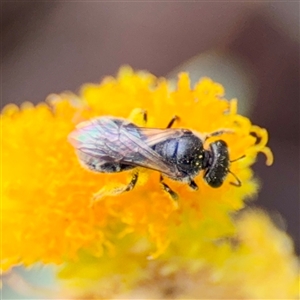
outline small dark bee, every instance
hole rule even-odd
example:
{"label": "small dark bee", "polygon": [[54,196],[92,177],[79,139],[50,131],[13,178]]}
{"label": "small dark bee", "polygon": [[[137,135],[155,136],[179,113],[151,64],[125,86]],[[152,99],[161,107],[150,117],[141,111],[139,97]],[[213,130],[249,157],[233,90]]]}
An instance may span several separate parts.
{"label": "small dark bee", "polygon": [[[228,147],[226,143],[222,140],[217,140],[209,144],[209,149],[204,149],[204,143],[208,138],[230,132],[230,130],[222,130],[214,132],[202,138],[190,130],[186,129],[177,129],[171,128],[177,117],[173,118],[165,129],[139,127],[125,119],[110,117],[100,117],[79,124],[76,129],[69,136],[69,140],[76,150],[79,160],[83,166],[95,172],[113,173],[132,169],[136,167],[142,167],[155,170],[161,172],[160,181],[164,189],[176,200],[178,195],[162,180],[164,175],[174,180],[186,182],[193,190],[199,189],[193,179],[198,175],[201,170],[204,170],[203,178],[210,187],[217,188],[221,186],[229,173],[233,174],[237,182],[231,184],[237,186],[241,186],[241,182],[229,169],[230,162]],[[133,189],[138,179],[138,172],[134,172],[131,182],[120,192],[129,191]],[[144,117],[146,121],[146,113]]]}

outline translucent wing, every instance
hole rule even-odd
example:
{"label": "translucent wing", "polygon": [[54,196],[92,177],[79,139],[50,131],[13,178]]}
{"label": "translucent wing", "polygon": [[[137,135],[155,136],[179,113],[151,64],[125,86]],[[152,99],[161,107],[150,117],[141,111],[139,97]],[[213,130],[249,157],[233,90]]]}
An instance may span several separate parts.
{"label": "translucent wing", "polygon": [[159,171],[171,177],[179,175],[179,172],[176,166],[167,162],[163,157],[154,151],[151,147],[152,146],[167,139],[179,137],[183,134],[183,129],[166,129],[144,128],[139,128],[132,124],[127,124],[122,127],[120,131],[121,132],[120,137],[121,142],[130,146],[131,149],[134,149],[134,152],[125,157],[122,162],[130,163],[136,165],[152,169]]}
{"label": "translucent wing", "polygon": [[100,118],[80,123],[76,128],[69,136],[68,138],[70,142],[76,150],[92,156],[106,161],[107,162],[115,162],[121,160],[124,156],[128,150],[125,145],[122,144],[119,139],[119,134],[120,124],[122,124],[121,120],[109,118]]}
{"label": "translucent wing", "polygon": [[177,138],[183,135],[183,133],[188,130],[178,129],[168,129],[148,128],[139,128],[139,131],[142,137],[142,140],[146,142],[147,145],[151,147],[152,146],[159,143],[172,138]]}
{"label": "translucent wing", "polygon": [[140,128],[133,124],[121,119],[106,117],[102,117],[81,123],[74,132],[69,135],[69,140],[76,150],[92,157],[103,164],[109,162],[115,163],[116,162],[136,166],[141,166],[159,171],[169,176],[174,177],[178,172],[177,167],[167,162],[150,147],[169,138],[179,137],[183,134],[183,130],[179,129],[162,129]]}

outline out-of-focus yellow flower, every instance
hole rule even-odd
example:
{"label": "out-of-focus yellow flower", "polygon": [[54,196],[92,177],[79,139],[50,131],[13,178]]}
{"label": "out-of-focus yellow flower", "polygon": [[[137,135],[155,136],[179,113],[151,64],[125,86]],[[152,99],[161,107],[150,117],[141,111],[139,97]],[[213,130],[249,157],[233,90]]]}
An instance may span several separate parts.
{"label": "out-of-focus yellow flower", "polygon": [[[253,126],[248,119],[237,114],[237,100],[226,101],[223,87],[207,78],[203,79],[191,90],[188,74],[181,74],[176,91],[170,91],[166,80],[157,78],[147,73],[135,73],[129,68],[123,68],[116,79],[107,76],[100,85],[84,85],[79,98],[69,93],[50,97],[49,104],[44,103],[34,106],[29,103],[23,104],[20,109],[13,104],[4,108],[1,115],[3,163],[2,168],[2,216],[3,240],[2,268],[6,270],[19,263],[30,265],[36,261],[60,263],[67,259],[75,259],[79,250],[84,249],[96,256],[101,256],[104,251],[119,251],[112,245],[112,239],[133,233],[138,237],[147,237],[152,244],[152,255],[156,256],[164,252],[172,238],[171,231],[184,221],[183,216],[193,214],[189,221],[204,227],[205,238],[216,238],[233,233],[233,228],[227,213],[243,208],[243,200],[257,191],[257,184],[253,179],[250,167],[259,152],[267,153],[269,165],[272,161],[272,155],[266,144],[268,139],[266,130]],[[200,191],[194,192],[185,184],[166,180],[180,196],[178,211],[174,210],[174,206],[168,194],[162,191],[158,172],[143,170],[144,174],[133,191],[114,197],[108,197],[90,207],[92,196],[103,187],[111,188],[111,185],[126,184],[131,176],[126,172],[115,174],[102,174],[89,172],[81,167],[72,147],[67,140],[67,136],[79,122],[97,116],[108,115],[127,118],[136,107],[147,110],[149,118],[147,126],[163,128],[175,114],[181,117],[174,127],[188,128],[201,132],[212,132],[222,128],[232,129],[235,133],[222,136],[229,146],[231,160],[246,154],[246,158],[232,164],[231,169],[243,183],[240,189],[229,184],[230,178],[220,188],[214,189],[205,184],[200,174],[196,179]],[[255,133],[260,139],[258,144],[251,133]],[[213,223],[221,225],[216,229],[209,225]]]}
{"label": "out-of-focus yellow flower", "polygon": [[[148,263],[147,267],[141,267],[139,280],[134,289],[128,292],[118,294],[114,299],[298,299],[300,279],[299,274],[299,262],[294,253],[292,240],[285,233],[274,226],[271,221],[262,211],[252,210],[243,213],[236,222],[237,233],[234,240],[221,242],[213,244],[209,247],[205,246],[209,253],[201,253],[201,247],[197,246],[197,239],[190,240],[187,248],[186,243],[178,241],[175,246],[183,251],[174,250],[169,253],[168,259],[163,260],[159,259]],[[90,294],[82,295],[96,295],[95,300],[103,290],[105,295],[105,285],[94,284],[94,290],[90,290]],[[186,259],[195,248],[199,251],[192,260]],[[179,253],[185,257],[186,261],[182,263]],[[100,268],[102,263],[95,265]],[[75,264],[72,271],[76,270]]]}
{"label": "out-of-focus yellow flower", "polygon": [[[1,115],[2,141],[2,251],[1,268],[5,271],[18,264],[28,266],[37,262],[63,264],[60,274],[61,278],[72,279],[69,283],[72,288],[76,286],[97,296],[100,289],[103,297],[108,286],[107,296],[112,295],[114,281],[120,292],[145,280],[159,267],[160,274],[173,274],[182,270],[191,274],[198,274],[209,267],[208,272],[215,278],[236,284],[235,277],[226,276],[226,272],[242,274],[248,266],[254,275],[250,243],[236,251],[229,240],[237,234],[243,242],[243,237],[230,215],[244,207],[244,200],[257,193],[258,185],[250,168],[260,151],[266,155],[268,165],[272,164],[272,153],[267,146],[268,136],[266,130],[251,124],[249,119],[237,114],[237,100],[225,100],[223,87],[206,77],[191,89],[188,74],[180,74],[176,90],[171,90],[167,81],[145,72],[134,72],[126,66],[120,70],[117,78],[106,77],[100,85],[85,85],[79,96],[68,93],[50,96],[47,102],[34,106],[27,102],[19,108],[11,104],[4,108]],[[220,188],[213,189],[204,182],[201,172],[195,180],[199,188],[198,192],[191,190],[186,184],[166,179],[166,183],[179,194],[178,209],[174,205],[174,201],[161,187],[158,172],[142,169],[138,183],[132,191],[115,196],[109,196],[109,191],[114,187],[129,183],[131,172],[104,174],[89,172],[81,167],[72,147],[66,138],[79,122],[98,116],[111,116],[128,118],[138,125],[137,109],[145,109],[148,113],[147,127],[164,128],[175,114],[181,118],[172,127],[186,128],[203,133],[208,133],[221,129],[229,129],[234,132],[208,139],[207,143],[220,138],[228,144],[231,160],[246,156],[231,165],[230,169],[243,182],[241,187],[231,186],[231,173]],[[100,190],[107,196],[91,205],[91,200]],[[251,220],[242,233],[251,233]],[[233,266],[235,258],[244,267]],[[251,255],[247,261],[247,250]],[[260,237],[258,231],[254,238]],[[256,231],[259,226],[253,225]]]}

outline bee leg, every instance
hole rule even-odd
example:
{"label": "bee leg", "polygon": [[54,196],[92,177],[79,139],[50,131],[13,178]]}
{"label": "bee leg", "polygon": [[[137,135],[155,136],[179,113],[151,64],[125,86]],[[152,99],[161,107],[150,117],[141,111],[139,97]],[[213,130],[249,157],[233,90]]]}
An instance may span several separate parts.
{"label": "bee leg", "polygon": [[168,124],[166,128],[171,128],[175,121],[180,119],[179,118],[179,117],[175,115]]}
{"label": "bee leg", "polygon": [[208,138],[212,137],[217,136],[228,133],[234,133],[234,131],[229,129],[222,129],[224,130],[213,131],[215,132],[210,133],[205,136],[205,142]]}
{"label": "bee leg", "polygon": [[148,114],[146,110],[144,110],[143,113],[143,120],[145,124],[147,124],[148,118]]}
{"label": "bee leg", "polygon": [[128,118],[131,121],[137,125],[142,127],[146,125],[147,121],[147,111],[143,109],[137,108],[132,110]]}
{"label": "bee leg", "polygon": [[111,189],[103,188],[94,194],[91,200],[90,206],[93,206],[93,204],[99,201],[105,197],[110,196],[115,196],[121,194],[125,192],[131,191],[135,186],[138,180],[138,172],[134,172],[136,173],[133,173],[131,180],[128,185],[123,185],[119,187],[115,187]]}
{"label": "bee leg", "polygon": [[192,180],[188,183],[189,187],[190,187],[194,190],[198,190],[199,189],[196,183]]}
{"label": "bee leg", "polygon": [[178,196],[177,193],[174,192],[167,184],[163,182],[163,177],[164,176],[160,175],[160,183],[162,184],[163,188],[171,197],[174,201],[177,201],[178,200]]}
{"label": "bee leg", "polygon": [[126,188],[125,187],[124,192],[127,192],[132,190],[135,186],[137,182],[138,178],[138,173],[136,173],[138,172],[134,173],[130,182]]}

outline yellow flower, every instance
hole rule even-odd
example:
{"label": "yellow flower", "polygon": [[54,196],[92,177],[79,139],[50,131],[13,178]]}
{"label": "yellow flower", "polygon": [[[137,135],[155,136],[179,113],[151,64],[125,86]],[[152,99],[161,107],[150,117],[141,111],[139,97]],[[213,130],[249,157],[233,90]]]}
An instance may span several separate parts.
{"label": "yellow flower", "polygon": [[[237,99],[225,100],[223,86],[205,77],[191,89],[188,74],[180,74],[176,90],[172,90],[168,81],[145,72],[134,72],[128,67],[123,67],[116,78],[106,77],[100,85],[87,84],[83,87],[79,96],[69,93],[49,96],[47,102],[35,106],[26,102],[20,107],[9,105],[3,109],[1,116],[2,172],[2,246],[1,269],[6,272],[19,263],[29,267],[37,262],[61,264],[60,277],[65,279],[72,288],[78,287],[94,296],[110,297],[116,285],[119,293],[136,286],[158,278],[186,274],[192,278],[202,278],[208,273],[208,286],[215,284],[213,279],[229,286],[237,284],[242,277],[249,283],[244,289],[254,286],[257,272],[264,276],[266,268],[262,268],[261,272],[252,266],[258,260],[271,253],[276,261],[281,261],[287,278],[296,278],[287,271],[292,259],[277,252],[276,238],[270,244],[265,240],[267,229],[262,234],[263,249],[259,249],[259,242],[251,243],[252,238],[260,240],[260,229],[269,224],[264,217],[250,217],[237,224],[232,220],[232,214],[245,206],[244,201],[256,193],[259,185],[250,168],[260,151],[267,156],[267,165],[271,165],[273,158],[270,149],[266,146],[268,139],[267,130],[251,124],[249,119],[237,114]],[[222,129],[231,131],[220,136],[209,138],[204,145],[206,149],[211,142],[221,138],[228,144],[231,163],[230,170],[242,183],[241,188],[231,185],[236,179],[230,173],[221,187],[212,189],[203,178],[203,171],[194,179],[200,190],[194,191],[187,184],[166,178],[165,182],[180,196],[176,203],[159,183],[160,173],[151,170],[139,168],[140,175],[136,187],[129,192],[113,195],[114,189],[128,184],[132,175],[132,171],[111,174],[91,172],[81,167],[74,150],[67,138],[79,123],[100,116],[124,117],[139,126],[165,128],[174,115],[179,117],[172,127],[190,129],[201,134],[207,134]],[[253,291],[243,290],[241,295],[266,295],[257,288]],[[148,119],[146,125],[142,117],[141,111],[147,111]],[[233,242],[237,238],[241,246],[236,251]],[[294,290],[284,293],[293,294]],[[249,270],[249,275],[242,274]]]}
{"label": "yellow flower", "polygon": [[[121,261],[134,250],[140,254],[138,262],[168,254],[179,239],[193,240],[196,234],[201,246],[186,252],[190,258],[204,253],[208,262],[222,260],[222,254],[218,257],[210,257],[207,252],[212,241],[233,235],[236,229],[229,214],[243,208],[245,199],[256,193],[258,186],[250,167],[254,163],[259,152],[266,154],[268,165],[272,164],[272,153],[266,145],[268,140],[267,130],[251,124],[249,119],[237,114],[237,100],[225,100],[223,86],[205,77],[191,89],[188,74],[180,74],[177,90],[170,90],[168,81],[145,72],[133,72],[129,67],[121,68],[117,78],[106,77],[100,85],[84,85],[79,96],[68,93],[50,96],[48,102],[34,106],[27,102],[19,108],[14,105],[9,105],[3,109],[1,116],[2,140],[2,250],[1,269],[8,270],[19,263],[28,266],[38,262],[58,264],[84,257],[107,257],[119,256]],[[181,118],[172,127],[186,128],[202,133],[210,133],[220,129],[228,129],[234,132],[209,139],[206,144],[221,138],[228,144],[231,160],[246,156],[230,165],[231,170],[243,184],[240,188],[229,184],[235,179],[229,174],[221,187],[214,189],[204,182],[202,173],[194,179],[200,189],[194,192],[184,183],[166,179],[166,183],[179,195],[178,210],[168,193],[162,190],[159,180],[160,173],[146,169],[140,169],[141,175],[136,187],[132,191],[115,196],[109,195],[112,188],[129,183],[131,172],[110,174],[89,172],[81,167],[72,147],[66,138],[79,122],[98,116],[111,116],[128,118],[137,124],[141,122],[136,109],[147,110],[148,116],[147,127],[164,128],[175,114]],[[95,276],[104,276],[119,266],[111,259]],[[107,196],[91,204],[91,199],[100,191]],[[124,272],[128,271],[124,265]]]}
{"label": "yellow flower", "polygon": [[[138,281],[130,291],[118,293],[114,299],[298,299],[300,279],[298,266],[299,262],[294,253],[291,239],[283,232],[274,226],[271,221],[262,211],[248,210],[240,216],[236,222],[237,233],[234,240],[215,243],[205,249],[210,251],[203,254],[194,235],[194,240],[189,239],[189,247],[179,241],[175,246],[184,249],[174,252],[165,259],[152,261],[140,268]],[[94,295],[96,300],[106,295],[108,286],[106,281],[93,281],[93,288],[86,288],[90,292],[81,294],[81,296]],[[73,271],[73,282],[80,286],[84,285],[79,278],[83,281],[83,276],[78,276],[81,264],[74,264],[68,267],[69,272]],[[187,257],[191,247],[196,247],[199,251],[194,258],[188,261]],[[101,268],[103,262],[95,261],[93,267],[89,266],[89,270],[96,270]],[[179,253],[187,260],[183,264],[180,260]],[[196,265],[198,267],[192,271],[191,267]],[[113,281],[111,277],[109,282],[111,285]],[[93,263],[89,261],[86,266]],[[208,261],[210,255],[212,260]],[[121,279],[115,277],[116,281]],[[222,259],[219,258],[222,253]],[[76,276],[78,281],[74,280]]]}

